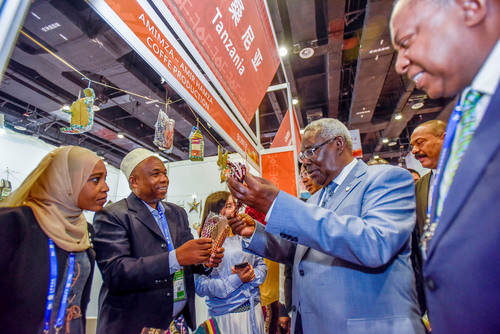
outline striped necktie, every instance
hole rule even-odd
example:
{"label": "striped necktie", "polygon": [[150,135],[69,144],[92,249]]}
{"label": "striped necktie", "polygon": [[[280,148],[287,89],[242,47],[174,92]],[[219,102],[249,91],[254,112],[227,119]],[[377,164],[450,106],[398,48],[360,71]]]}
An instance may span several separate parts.
{"label": "striped necktie", "polygon": [[321,202],[321,207],[323,207],[324,208],[333,195],[335,190],[338,185],[338,184],[332,181],[326,188],[324,188],[323,198]]}
{"label": "striped necktie", "polygon": [[471,89],[466,95],[462,107],[460,123],[456,130],[451,151],[443,174],[443,178],[440,185],[439,192],[436,215],[440,217],[443,208],[443,204],[453,180],[455,173],[462,158],[469,145],[477,126],[475,108],[482,95],[481,93]]}

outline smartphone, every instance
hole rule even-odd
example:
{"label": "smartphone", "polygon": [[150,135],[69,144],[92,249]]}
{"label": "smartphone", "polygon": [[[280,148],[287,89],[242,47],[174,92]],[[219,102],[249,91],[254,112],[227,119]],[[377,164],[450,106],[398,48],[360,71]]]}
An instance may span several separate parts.
{"label": "smartphone", "polygon": [[242,262],[244,263],[239,263],[234,265],[234,266],[236,269],[240,269],[244,268],[250,264],[247,262]]}

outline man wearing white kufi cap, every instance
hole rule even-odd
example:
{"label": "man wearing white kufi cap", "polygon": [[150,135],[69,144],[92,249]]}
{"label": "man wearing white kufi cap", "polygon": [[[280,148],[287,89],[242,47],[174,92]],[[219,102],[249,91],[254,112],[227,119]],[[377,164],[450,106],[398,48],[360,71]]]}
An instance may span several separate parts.
{"label": "man wearing white kufi cap", "polygon": [[219,264],[223,256],[221,248],[211,256],[212,240],[208,238],[193,239],[186,212],[180,207],[172,203],[164,202],[169,183],[166,169],[162,161],[151,152],[139,147],[126,155],[121,164],[120,168],[127,178],[132,192],[128,197],[105,208],[94,219],[95,234],[94,245],[97,255],[97,261],[103,277],[103,283],[100,293],[97,333],[141,333],[143,328],[168,329],[172,320],[183,321],[193,330],[196,324],[194,307],[195,293],[193,273],[206,273],[206,267],[213,267]]}

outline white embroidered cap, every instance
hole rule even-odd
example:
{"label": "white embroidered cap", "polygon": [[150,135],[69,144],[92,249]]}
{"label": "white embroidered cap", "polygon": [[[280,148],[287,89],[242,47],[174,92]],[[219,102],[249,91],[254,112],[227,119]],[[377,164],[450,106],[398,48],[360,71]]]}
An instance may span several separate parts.
{"label": "white embroidered cap", "polygon": [[120,170],[124,173],[128,181],[132,172],[136,166],[146,159],[152,156],[155,156],[153,152],[143,148],[137,148],[127,154],[122,161],[120,166]]}

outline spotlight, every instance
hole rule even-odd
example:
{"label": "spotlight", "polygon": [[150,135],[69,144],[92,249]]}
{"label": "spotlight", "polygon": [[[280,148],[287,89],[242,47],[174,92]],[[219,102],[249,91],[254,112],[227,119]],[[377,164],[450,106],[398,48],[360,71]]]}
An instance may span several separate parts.
{"label": "spotlight", "polygon": [[287,55],[288,53],[288,51],[286,47],[282,46],[279,49],[279,53],[281,57],[283,57]]}
{"label": "spotlight", "polygon": [[394,118],[395,120],[399,120],[403,118],[402,114],[399,112],[395,114]]}
{"label": "spotlight", "polygon": [[292,103],[293,105],[297,105],[299,102],[300,101],[296,98],[292,98]]}
{"label": "spotlight", "polygon": [[117,134],[117,138],[123,139],[125,137],[124,134],[125,133],[120,132],[118,133]]}
{"label": "spotlight", "polygon": [[384,144],[388,143],[389,141],[389,139],[387,138],[383,138],[382,141]]}

